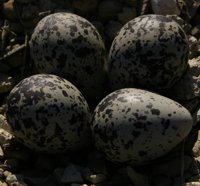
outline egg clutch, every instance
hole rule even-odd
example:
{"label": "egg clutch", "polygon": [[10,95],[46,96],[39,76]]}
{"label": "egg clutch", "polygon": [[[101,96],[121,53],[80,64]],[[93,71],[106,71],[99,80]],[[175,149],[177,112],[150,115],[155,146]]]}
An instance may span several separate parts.
{"label": "egg clutch", "polygon": [[[193,120],[189,111],[177,102],[162,95],[163,91],[170,90],[184,75],[188,66],[188,59],[189,47],[186,35],[178,23],[169,18],[159,15],[146,15],[135,18],[124,25],[118,33],[113,41],[108,54],[105,49],[104,42],[97,30],[89,21],[75,14],[61,12],[48,15],[39,22],[32,35],[30,43],[30,55],[37,73],[20,81],[11,91],[7,100],[8,109],[6,115],[14,136],[26,146],[35,151],[50,153],[62,153],[80,151],[92,144],[110,161],[118,163],[125,163],[133,165],[142,165],[162,156],[169,152],[187,137],[192,128]],[[91,109],[91,104],[95,105],[95,110]]]}

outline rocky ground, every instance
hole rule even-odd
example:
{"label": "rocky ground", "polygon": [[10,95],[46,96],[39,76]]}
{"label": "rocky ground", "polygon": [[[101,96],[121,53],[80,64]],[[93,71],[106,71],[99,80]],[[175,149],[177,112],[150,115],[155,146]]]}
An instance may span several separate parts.
{"label": "rocky ground", "polygon": [[[0,0],[0,106],[0,186],[63,186],[67,185],[76,186],[85,186],[89,185],[104,186],[129,186],[133,185],[138,186],[178,186],[183,185],[192,186],[196,186],[200,185],[200,134],[199,130],[200,114],[200,90],[199,86],[200,68],[200,9],[198,0],[177,0],[177,8],[162,9],[152,5],[150,0],[82,0],[62,0],[58,1],[54,0]],[[138,167],[112,164],[104,159],[93,147],[85,152],[78,152],[71,154],[53,155],[55,154],[43,154],[34,152],[20,144],[11,134],[5,117],[6,107],[6,97],[15,84],[25,77],[34,73],[29,57],[29,40],[34,28],[39,20],[48,14],[61,11],[72,12],[82,16],[91,21],[96,27],[102,36],[108,50],[113,39],[120,28],[128,21],[140,15],[151,13],[155,13],[178,14],[178,15],[171,15],[184,29],[188,36],[190,45],[189,68],[187,73],[184,77],[170,92],[171,96],[185,106],[190,111],[194,118],[194,127],[187,139],[179,145],[171,152],[164,157],[156,160],[150,164]]]}

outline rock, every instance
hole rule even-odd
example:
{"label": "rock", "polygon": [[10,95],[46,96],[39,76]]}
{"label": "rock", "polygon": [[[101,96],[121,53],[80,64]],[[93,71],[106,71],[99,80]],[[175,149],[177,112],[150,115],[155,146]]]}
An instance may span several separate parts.
{"label": "rock", "polygon": [[8,186],[8,184],[4,181],[0,179],[0,185],[3,186]]}
{"label": "rock", "polygon": [[[5,130],[6,131],[10,133],[11,130],[7,122],[7,120],[5,116],[1,114],[0,115],[0,128]],[[4,112],[6,108],[2,108],[2,112],[3,114],[3,110]],[[6,107],[5,104],[4,106]]]}
{"label": "rock", "polygon": [[179,8],[176,0],[167,0],[169,1],[163,0],[151,0],[151,4],[154,14],[158,14],[165,15],[174,14],[178,15],[180,14],[180,10]]}
{"label": "rock", "polygon": [[14,79],[10,76],[9,76],[6,74],[0,73],[0,94],[9,92],[14,86],[15,84]]}
{"label": "rock", "polygon": [[187,182],[185,186],[200,186],[200,182]]}
{"label": "rock", "polygon": [[11,174],[7,176],[5,180],[8,184],[10,186],[15,185],[13,184],[18,185],[19,185],[19,181],[23,179],[23,176],[21,175]]}
{"label": "rock", "polygon": [[63,184],[72,183],[84,183],[83,179],[80,172],[77,167],[73,164],[69,164],[65,169],[61,179],[61,181]]}
{"label": "rock", "polygon": [[189,65],[187,71],[182,77],[170,90],[169,95],[172,99],[182,101],[188,100],[192,100],[197,97],[200,97],[200,57],[198,57],[188,61]]}
{"label": "rock", "polygon": [[8,143],[12,140],[13,137],[14,136],[5,130],[1,128],[0,129],[0,145],[2,145]]}
{"label": "rock", "polygon": [[3,159],[4,157],[4,153],[2,147],[0,145],[0,159]]}

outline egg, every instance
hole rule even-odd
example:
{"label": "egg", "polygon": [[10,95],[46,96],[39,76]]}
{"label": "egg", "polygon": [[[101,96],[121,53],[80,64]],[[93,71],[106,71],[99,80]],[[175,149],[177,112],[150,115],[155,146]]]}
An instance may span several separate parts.
{"label": "egg", "polygon": [[106,53],[104,43],[100,35],[95,27],[87,20],[75,14],[63,12],[57,12],[49,15],[40,20],[40,21],[35,28],[31,37],[30,44],[30,55],[33,61],[35,67],[38,73],[51,73],[62,77],[68,80],[74,84],[83,94],[85,98],[91,102],[101,99],[104,89],[105,73],[105,69]]}
{"label": "egg", "polygon": [[137,17],[124,25],[114,39],[109,52],[108,73],[111,89],[114,90],[122,88],[130,88],[128,87],[147,89],[161,92],[171,88],[182,76],[185,72],[188,66],[188,59],[189,49],[188,40],[184,30],[180,27],[178,23],[174,21],[170,18],[162,15],[156,15],[151,14]]}
{"label": "egg", "polygon": [[90,113],[88,105],[84,97],[76,87],[68,81],[58,76],[49,74],[37,74],[26,78],[19,82],[11,91],[7,99],[7,103],[8,107],[6,115],[8,122],[14,136],[26,146],[36,151],[51,153],[61,153],[71,151],[76,151],[88,146],[90,139],[90,129],[89,127]]}
{"label": "egg", "polygon": [[92,134],[96,148],[105,155],[107,159],[115,163],[121,163],[130,164],[134,166],[137,166],[149,163],[156,159],[165,155],[169,152],[187,136],[192,128],[193,120],[189,111],[177,102],[168,98],[152,92],[145,90],[133,88],[123,88],[125,89],[120,89],[113,92],[108,95],[99,103],[94,111],[91,127]]}

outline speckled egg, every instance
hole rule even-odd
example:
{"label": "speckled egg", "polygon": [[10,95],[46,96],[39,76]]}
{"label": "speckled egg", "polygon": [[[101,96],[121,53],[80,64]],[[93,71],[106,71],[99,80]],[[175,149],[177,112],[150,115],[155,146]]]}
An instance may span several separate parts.
{"label": "speckled egg", "polygon": [[89,145],[90,135],[90,130],[89,126],[90,114],[87,102],[86,101],[78,89],[68,81],[55,75],[45,74],[37,74],[32,76],[31,76],[24,79],[15,86],[10,93],[7,100],[8,108],[6,115],[9,124],[16,138],[22,141],[22,143],[28,147],[37,151],[52,153],[61,153],[63,152],[79,150]]}
{"label": "speckled egg", "polygon": [[94,138],[95,144],[98,150],[104,153],[105,157],[112,162],[121,163],[125,163],[135,165],[140,165],[148,163],[168,153],[188,135],[192,127],[193,120],[187,109],[186,109],[178,103],[170,99],[152,92],[140,89],[130,88],[123,88],[115,91],[106,96],[97,106],[94,112],[91,127],[92,135]]}
{"label": "speckled egg", "polygon": [[102,94],[104,86],[105,77],[104,64],[105,66],[106,55],[104,43],[100,35],[97,30],[90,22],[83,18],[75,14],[62,12],[48,15],[41,20],[35,28],[31,38],[30,45],[30,54],[35,66],[39,73],[50,73],[58,75],[70,81],[83,93],[84,97],[88,100],[95,101],[102,98]]}
{"label": "speckled egg", "polygon": [[130,21],[122,27],[118,34],[113,41],[109,55],[109,71],[108,75],[110,80],[110,85],[113,90],[130,87],[147,89],[155,91],[163,91],[172,87],[181,77],[186,70],[188,65],[188,58],[189,48],[187,36],[179,24],[171,19],[171,18],[160,15],[155,15],[151,14],[138,17]]}

